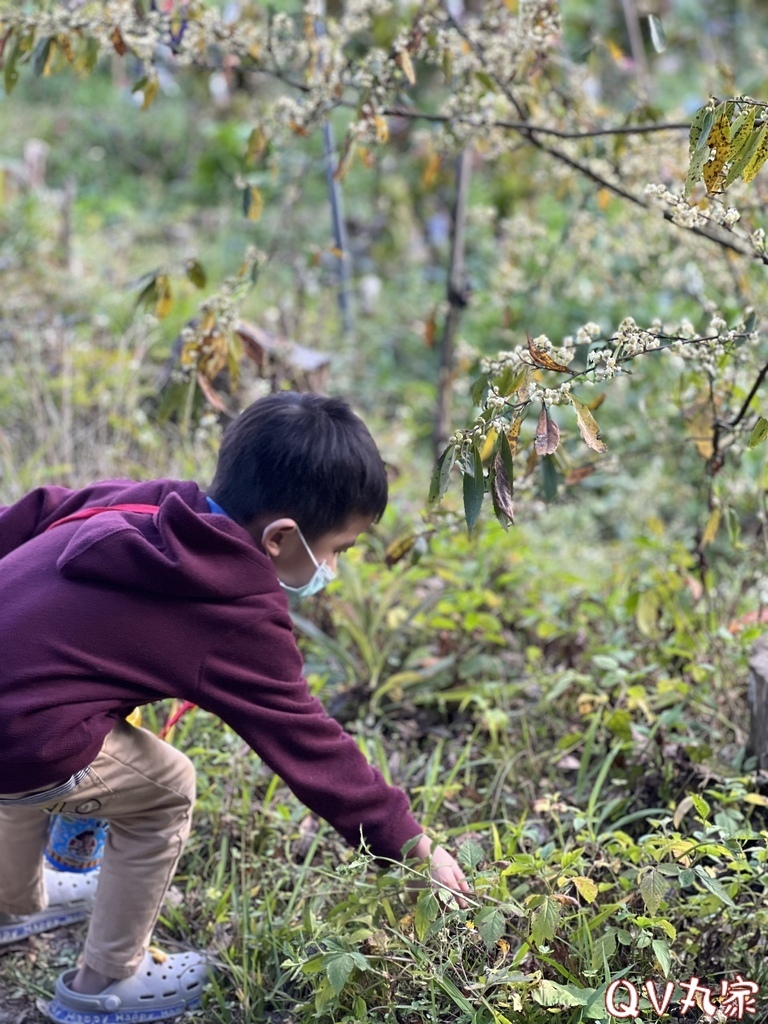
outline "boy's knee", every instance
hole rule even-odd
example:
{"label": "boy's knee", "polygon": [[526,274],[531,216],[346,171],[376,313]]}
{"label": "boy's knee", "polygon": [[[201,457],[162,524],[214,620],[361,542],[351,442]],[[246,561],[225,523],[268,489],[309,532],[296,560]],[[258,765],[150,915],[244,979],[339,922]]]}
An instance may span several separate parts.
{"label": "boy's knee", "polygon": [[181,751],[175,750],[177,757],[175,766],[173,787],[176,791],[191,807],[194,803],[196,796],[196,772],[193,762]]}

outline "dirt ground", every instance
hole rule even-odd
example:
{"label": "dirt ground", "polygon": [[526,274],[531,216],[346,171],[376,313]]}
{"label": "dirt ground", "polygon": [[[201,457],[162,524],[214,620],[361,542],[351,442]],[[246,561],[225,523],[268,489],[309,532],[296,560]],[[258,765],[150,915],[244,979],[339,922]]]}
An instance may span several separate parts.
{"label": "dirt ground", "polygon": [[85,939],[87,922],[46,933],[12,945],[0,947],[0,1024],[44,1024],[49,1019],[38,1009],[37,1001],[50,999],[56,979],[62,971],[74,966]]}

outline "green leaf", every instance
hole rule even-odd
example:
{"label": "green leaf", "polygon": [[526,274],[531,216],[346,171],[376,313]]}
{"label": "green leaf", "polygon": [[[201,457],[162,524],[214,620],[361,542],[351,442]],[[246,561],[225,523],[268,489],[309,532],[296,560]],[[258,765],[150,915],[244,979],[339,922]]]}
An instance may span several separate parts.
{"label": "green leaf", "polygon": [[336,996],[338,996],[344,987],[351,973],[355,966],[355,962],[349,952],[328,954],[325,963],[325,969],[328,980]]}
{"label": "green leaf", "polygon": [[472,473],[465,471],[463,475],[463,489],[464,509],[468,532],[471,536],[480,513],[485,492],[485,479],[478,445],[476,440],[473,445],[473,460]]}
{"label": "green leaf", "polygon": [[754,153],[760,140],[760,131],[753,131],[754,116],[755,112],[752,107],[750,121],[740,130],[738,135],[731,145],[731,162],[724,184],[726,188],[741,175]]}
{"label": "green leaf", "polygon": [[538,947],[546,941],[554,937],[559,922],[561,910],[560,904],[550,896],[546,896],[540,905],[533,912],[531,918],[531,937]]}
{"label": "green leaf", "polygon": [[477,378],[472,387],[471,392],[471,396],[472,400],[475,405],[480,405],[482,401],[485,390],[488,385],[488,374],[486,373]]}
{"label": "green leaf", "polygon": [[709,147],[706,144],[695,151],[691,159],[684,187],[684,195],[688,196],[698,181],[702,179],[703,168],[710,155]]}
{"label": "green leaf", "polygon": [[476,71],[475,76],[480,83],[485,86],[486,89],[491,92],[496,92],[497,88],[496,84],[490,75],[483,71]]}
{"label": "green leaf", "polygon": [[686,197],[697,182],[701,179],[705,162],[709,161],[710,153],[709,137],[716,119],[721,118],[724,112],[724,107],[722,103],[718,108],[706,107],[701,109],[694,118],[691,127],[689,148],[691,156],[689,170],[686,179],[684,192]]}
{"label": "green leaf", "polygon": [[414,923],[417,935],[422,942],[431,924],[436,918],[439,912],[439,904],[433,892],[429,889],[425,889],[419,896],[416,907],[414,917]]}
{"label": "green leaf", "polygon": [[671,967],[671,955],[668,943],[664,940],[658,939],[654,939],[651,944],[654,953],[662,969],[663,977],[668,978]]}
{"label": "green leaf", "polygon": [[652,916],[656,915],[667,888],[668,884],[663,875],[656,868],[650,868],[643,871],[639,879],[639,889],[646,909]]}
{"label": "green leaf", "polygon": [[735,907],[735,904],[721,883],[709,876],[704,867],[700,865],[696,865],[693,870],[697,878],[706,889],[718,897],[724,903],[730,907]]}
{"label": "green leaf", "polygon": [[440,502],[447,489],[450,478],[450,474],[456,460],[457,450],[455,445],[449,445],[439,458],[433,472],[428,495],[428,503],[432,504]]}
{"label": "green leaf", "polygon": [[765,124],[757,134],[758,138],[751,155],[742,173],[742,179],[746,184],[752,181],[768,157],[768,124]]}
{"label": "green leaf", "polygon": [[658,16],[654,14],[649,14],[648,21],[649,33],[654,50],[658,53],[662,53],[666,50],[667,46],[666,38],[662,23]]}
{"label": "green leaf", "polygon": [[705,819],[709,816],[710,808],[706,800],[698,794],[690,794],[692,802],[701,818]]}
{"label": "green leaf", "polygon": [[554,1007],[581,1006],[586,1004],[587,996],[592,990],[585,990],[584,996],[574,991],[572,986],[567,987],[553,981],[542,979],[533,991],[532,996],[535,1002],[545,1007]]}
{"label": "green leaf", "polygon": [[560,477],[553,456],[544,456],[541,461],[543,482],[543,491],[544,497],[547,502],[553,501],[557,495]]}
{"label": "green leaf", "polygon": [[757,421],[751,432],[748,443],[748,448],[753,449],[765,441],[768,436],[768,420],[760,415]]}
{"label": "green leaf", "polygon": [[32,64],[33,72],[36,77],[40,77],[44,72],[54,41],[54,37],[47,37],[39,41],[35,47],[32,57]]}
{"label": "green leaf", "polygon": [[485,945],[489,950],[493,949],[498,941],[504,935],[506,928],[506,922],[503,914],[498,907],[485,907],[475,915],[475,925]]}
{"label": "green leaf", "polygon": [[460,845],[457,855],[457,859],[460,865],[471,870],[475,870],[481,862],[486,858],[481,844],[476,839],[470,839]]}
{"label": "green leaf", "polygon": [[152,307],[153,309],[158,299],[157,274],[153,274],[150,280],[142,290],[137,298],[136,303],[137,307],[143,306],[148,309]]}
{"label": "green leaf", "polygon": [[186,264],[186,274],[188,279],[199,289],[205,288],[207,277],[204,268],[198,260],[194,259],[189,259]]}
{"label": "green leaf", "polygon": [[18,73],[16,69],[16,64],[21,52],[20,40],[17,31],[12,38],[10,45],[6,44],[6,51],[4,57],[4,81],[6,94],[10,95],[18,80]]}
{"label": "green leaf", "polygon": [[693,884],[695,877],[694,873],[692,869],[686,868],[681,871],[679,878],[679,883],[681,888],[687,887]]}
{"label": "green leaf", "polygon": [[731,141],[729,155],[729,160],[732,161],[738,158],[742,150],[752,135],[754,130],[754,125],[757,109],[755,106],[751,106],[740,114],[731,127]]}
{"label": "green leaf", "polygon": [[689,138],[689,152],[692,156],[699,148],[706,148],[706,140],[708,139],[715,117],[715,108],[708,104],[699,109],[692,119]]}
{"label": "green leaf", "polygon": [[533,374],[533,367],[525,365],[515,370],[512,366],[506,366],[499,376],[492,381],[498,389],[501,396],[505,398],[521,388]]}
{"label": "green leaf", "polygon": [[81,58],[83,69],[88,72],[92,71],[99,59],[99,45],[97,40],[90,36],[86,41],[85,48],[82,58]]}
{"label": "green leaf", "polygon": [[315,993],[315,1007],[318,1014],[321,1014],[335,1001],[336,995],[327,977],[321,980],[321,982]]}

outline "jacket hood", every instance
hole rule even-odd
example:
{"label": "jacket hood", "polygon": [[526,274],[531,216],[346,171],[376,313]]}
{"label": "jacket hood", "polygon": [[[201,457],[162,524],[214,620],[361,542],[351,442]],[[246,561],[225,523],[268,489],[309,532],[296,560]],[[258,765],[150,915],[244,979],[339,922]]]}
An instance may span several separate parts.
{"label": "jacket hood", "polygon": [[161,596],[203,600],[230,599],[274,591],[278,588],[278,580],[271,561],[245,529],[225,516],[198,512],[187,504],[178,493],[169,493],[159,503],[159,511],[153,514],[112,510],[101,512],[89,518],[59,526],[51,533],[69,531],[67,542],[57,561],[57,568],[66,578],[146,591]]}

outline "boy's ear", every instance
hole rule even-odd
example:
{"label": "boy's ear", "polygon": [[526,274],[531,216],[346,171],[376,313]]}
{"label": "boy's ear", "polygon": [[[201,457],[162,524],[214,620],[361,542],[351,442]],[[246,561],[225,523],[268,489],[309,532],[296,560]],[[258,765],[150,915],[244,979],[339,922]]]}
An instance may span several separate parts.
{"label": "boy's ear", "polygon": [[278,557],[282,549],[283,543],[287,537],[296,533],[297,529],[297,524],[293,519],[287,518],[281,518],[270,523],[265,526],[259,539],[266,552],[272,557]]}

